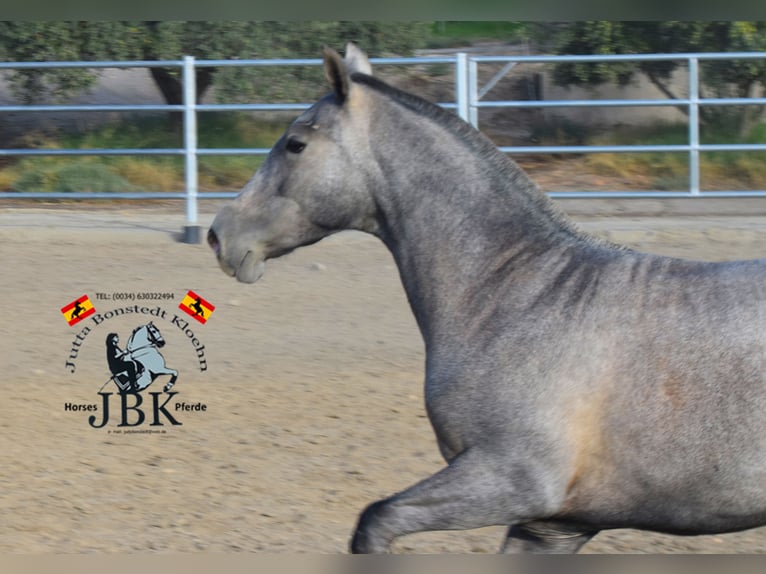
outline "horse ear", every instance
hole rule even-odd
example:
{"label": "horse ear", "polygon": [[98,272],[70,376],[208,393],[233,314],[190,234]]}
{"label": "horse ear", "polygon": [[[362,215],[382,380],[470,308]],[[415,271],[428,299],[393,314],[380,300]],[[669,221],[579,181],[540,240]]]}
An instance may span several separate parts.
{"label": "horse ear", "polygon": [[323,50],[324,68],[325,74],[339,104],[342,104],[348,97],[349,86],[348,73],[344,61],[336,51],[326,46]]}
{"label": "horse ear", "polygon": [[368,75],[373,75],[372,67],[366,54],[353,43],[349,42],[346,47],[345,58],[345,62],[349,75],[356,72]]}

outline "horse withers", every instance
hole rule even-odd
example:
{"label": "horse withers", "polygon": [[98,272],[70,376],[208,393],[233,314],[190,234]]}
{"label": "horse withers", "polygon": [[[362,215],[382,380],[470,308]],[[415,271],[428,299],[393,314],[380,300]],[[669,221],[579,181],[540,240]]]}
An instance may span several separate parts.
{"label": "horse withers", "polygon": [[485,137],[449,112],[374,78],[367,56],[350,44],[344,60],[332,50],[324,51],[325,71],[333,91],[296,119],[240,194],[218,212],[207,236],[223,271],[243,282],[255,282],[263,273],[266,261],[345,229],[361,230],[379,237],[392,253],[426,347],[425,405],[447,466],[416,485],[367,507],[361,515],[350,546],[353,552],[386,552],[394,538],[413,532],[508,525],[503,551],[574,552],[602,529],[634,528],[679,534],[721,533],[766,524],[766,261],[696,262],[639,253],[582,233],[520,170]]}

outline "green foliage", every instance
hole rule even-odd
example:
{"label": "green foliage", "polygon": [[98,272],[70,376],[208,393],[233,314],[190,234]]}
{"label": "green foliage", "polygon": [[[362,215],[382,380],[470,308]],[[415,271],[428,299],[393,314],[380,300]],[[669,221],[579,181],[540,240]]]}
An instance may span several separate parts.
{"label": "green foliage", "polygon": [[[6,61],[47,61],[118,59],[127,58],[133,53],[122,32],[123,24],[116,22],[30,22],[0,21],[0,58]],[[49,97],[56,101],[62,101],[93,85],[97,79],[97,74],[89,69],[45,69],[17,70],[9,76],[14,94],[25,103],[33,103]]]}
{"label": "green foliage", "polygon": [[[356,43],[371,57],[402,56],[411,55],[415,49],[425,45],[429,35],[430,24],[423,22],[331,22],[312,21],[308,22],[264,22],[254,23],[251,31],[255,49],[251,57],[260,58],[320,58],[323,46],[329,46],[341,52],[349,41]],[[219,101],[238,102],[271,101],[301,102],[314,100],[328,91],[321,66],[294,66],[287,75],[285,69],[264,67],[259,68],[237,67],[221,68],[217,73],[216,93]]]}
{"label": "green foliage", "polygon": [[[23,191],[102,191],[106,192],[127,191],[182,191],[184,187],[184,159],[177,156],[56,157],[44,157],[28,157],[11,162],[0,169],[0,190]],[[60,136],[56,141],[40,140],[37,145],[47,148],[175,148],[181,146],[181,137],[167,117],[135,118],[82,133],[73,133]],[[201,147],[270,148],[285,129],[288,121],[257,121],[249,113],[212,113],[201,115],[199,123],[199,143]],[[252,176],[263,160],[262,156],[239,155],[233,156],[199,157],[199,185],[203,191],[239,190]]]}
{"label": "green foliage", "polygon": [[[427,42],[431,24],[427,22],[322,22],[175,21],[108,22],[0,22],[0,56],[9,61],[132,59],[148,60],[177,59],[188,54],[200,59],[238,59],[288,57],[320,57],[322,47],[326,45],[342,50],[348,40],[356,42],[372,56],[391,55],[407,55]],[[322,73],[318,68],[295,70],[292,80],[281,71],[265,68],[228,67],[197,69],[198,100],[214,82],[220,97],[233,101],[251,101],[253,97],[303,96],[306,82],[315,83]],[[17,70],[10,76],[16,95],[26,102],[40,101],[50,94],[61,101],[92,85],[97,78],[96,72],[84,69],[62,69],[58,70]],[[178,69],[153,68],[151,73],[168,103],[180,103],[181,92]]]}
{"label": "green foliage", "polygon": [[[586,55],[611,54],[682,52],[695,50],[697,39],[706,23],[690,22],[661,22],[639,21],[628,22],[610,21],[588,21],[574,23],[559,29],[556,35],[554,51],[561,54],[582,54]],[[553,79],[560,85],[595,85],[607,82],[615,82],[621,85],[629,84],[637,71],[645,72],[660,80],[668,80],[678,65],[678,61],[657,62],[583,63],[563,63],[556,66]]]}
{"label": "green foliage", "polygon": [[469,46],[475,42],[489,40],[510,43],[526,39],[529,25],[525,22],[505,21],[441,21],[432,24],[428,46],[437,48],[446,47]]}
{"label": "green foliage", "polygon": [[[269,148],[277,141],[289,124],[289,120],[279,121],[257,121],[250,115],[243,113],[214,113],[202,117],[199,126],[199,147],[218,148]],[[234,156],[202,156],[199,160],[199,173],[200,187],[213,190],[220,189],[237,190],[245,184],[265,159],[263,156],[243,155]]]}
{"label": "green foliage", "polygon": [[112,172],[105,166],[90,160],[80,160],[66,163],[55,162],[34,170],[26,171],[14,181],[11,187],[12,191],[23,192],[27,191],[42,192],[121,192],[134,190],[134,188],[127,180]]}
{"label": "green foliage", "polygon": [[[614,153],[592,154],[585,157],[585,168],[593,174],[619,177],[647,182],[645,189],[670,190],[687,190],[689,185],[688,164],[688,154],[683,152],[671,153]],[[766,152],[728,152],[705,152],[700,155],[701,187],[708,190],[725,189],[759,189],[766,178]],[[615,129],[586,141],[586,145],[675,145],[688,143],[688,127],[684,124],[669,124],[659,123],[652,126]],[[739,143],[743,142],[734,126],[708,127],[701,135],[701,143]],[[743,143],[760,143],[766,141],[766,124],[759,124]]]}
{"label": "green foliage", "polygon": [[[0,168],[0,190],[33,191],[182,191],[184,187],[184,160],[178,156],[112,157],[29,157],[12,161]],[[641,189],[685,189],[688,184],[688,153],[603,153],[590,154],[579,159],[587,173],[621,178],[646,183]],[[39,147],[55,148],[179,147],[181,138],[167,118],[143,117],[100,128],[81,134],[69,134],[56,141],[38,140]],[[613,129],[599,135],[586,134],[580,125],[564,123],[542,126],[536,135],[547,143],[593,145],[665,145],[682,144],[688,141],[688,127],[683,123]],[[257,121],[251,113],[211,113],[200,116],[200,147],[271,147],[285,128],[287,121]],[[737,189],[758,188],[766,178],[766,152],[704,152],[701,157],[703,186],[707,189]],[[237,191],[250,179],[263,160],[260,155],[199,157],[199,184],[202,191]],[[736,126],[716,127],[708,126],[701,135],[702,143],[725,143],[742,141],[736,133]],[[759,124],[745,141],[751,143],[766,141],[766,124]]]}
{"label": "green foliage", "polygon": [[[693,22],[665,21],[661,22],[643,21],[620,22],[590,21],[556,27],[555,52],[562,54],[672,53],[691,52],[739,52],[766,51],[766,22],[718,21]],[[669,85],[669,81],[678,67],[687,65],[683,60],[671,61],[603,63],[561,63],[556,66],[553,73],[554,81],[560,85],[596,85],[609,82],[625,85],[630,83],[638,72],[644,73],[667,97],[678,98]],[[701,61],[701,78],[703,92],[714,97],[750,97],[760,84],[766,84],[766,60],[725,59]],[[703,107],[700,112],[704,122],[717,124],[736,123],[740,133],[744,137],[756,124],[763,109],[756,106],[734,107]],[[686,107],[678,107],[686,114]]]}
{"label": "green foliage", "polygon": [[[701,28],[695,39],[694,49],[698,51],[737,52],[766,51],[766,22],[710,22]],[[766,62],[759,60],[723,60],[703,63],[703,79],[706,85],[714,88],[719,93],[726,93],[726,87],[733,87],[736,95],[746,97],[753,83],[766,81]]]}
{"label": "green foliage", "polygon": [[[574,23],[560,28],[556,36],[555,52],[562,54],[672,53],[691,52],[713,52],[766,51],[766,22],[685,22],[671,21],[657,22],[645,21],[623,22],[590,21]],[[562,64],[556,67],[555,76],[557,82],[562,85],[596,84],[614,81],[623,84],[628,82],[638,70],[665,81],[683,61],[602,64]],[[766,63],[758,60],[721,60],[703,62],[704,82],[709,87],[721,89],[723,85],[732,84],[736,86],[740,95],[746,95],[752,83],[766,79]]]}

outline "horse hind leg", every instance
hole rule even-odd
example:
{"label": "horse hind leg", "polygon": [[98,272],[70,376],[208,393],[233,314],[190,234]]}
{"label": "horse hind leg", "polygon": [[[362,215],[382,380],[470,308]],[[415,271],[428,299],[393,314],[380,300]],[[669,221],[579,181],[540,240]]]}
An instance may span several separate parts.
{"label": "horse hind leg", "polygon": [[573,554],[578,552],[580,548],[599,532],[572,528],[567,526],[544,522],[530,522],[532,523],[512,525],[509,529],[502,549],[503,553],[511,554],[524,553],[547,554]]}
{"label": "horse hind leg", "polygon": [[141,373],[137,375],[135,388],[137,392],[138,391],[143,390],[151,384],[152,380],[151,374],[148,369],[144,368],[144,369]]}
{"label": "horse hind leg", "polygon": [[[525,515],[523,494],[515,491],[508,480],[497,475],[487,460],[468,450],[455,457],[447,467],[410,488],[389,498],[373,503],[364,510],[359,519],[350,547],[352,553],[380,553],[387,552],[392,541],[400,536],[417,532],[439,530],[462,530],[518,522]],[[509,501],[516,501],[515,505],[509,505]]]}
{"label": "horse hind leg", "polygon": [[163,388],[164,392],[168,392],[174,385],[176,382],[178,375],[178,371],[174,370],[169,370],[171,375],[171,379],[166,384]]}

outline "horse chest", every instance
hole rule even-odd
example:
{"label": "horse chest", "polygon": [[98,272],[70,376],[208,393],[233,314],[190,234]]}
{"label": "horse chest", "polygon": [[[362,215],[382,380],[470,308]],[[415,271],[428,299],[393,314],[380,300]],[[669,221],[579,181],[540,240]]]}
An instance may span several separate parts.
{"label": "horse chest", "polygon": [[496,379],[477,375],[449,376],[441,372],[438,376],[432,373],[426,377],[425,402],[427,413],[439,442],[457,454],[470,447],[490,447],[494,444],[506,444],[509,436],[531,436],[535,433],[525,432],[536,425],[530,414],[535,410],[526,407],[531,399],[523,389]]}

